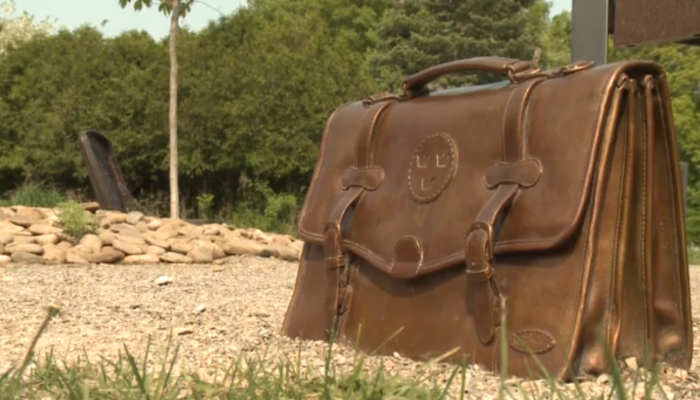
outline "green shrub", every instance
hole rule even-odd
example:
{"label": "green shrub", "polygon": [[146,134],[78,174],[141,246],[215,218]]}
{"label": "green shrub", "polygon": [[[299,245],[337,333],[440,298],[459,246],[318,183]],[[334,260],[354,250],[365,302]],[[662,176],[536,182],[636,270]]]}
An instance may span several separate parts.
{"label": "green shrub", "polygon": [[268,232],[273,232],[292,235],[296,234],[296,227],[298,215],[300,211],[299,200],[297,196],[291,193],[275,193],[265,182],[252,182],[250,184],[252,195],[239,204],[232,216],[231,222],[234,226],[243,227],[253,227]]}
{"label": "green shrub", "polygon": [[79,203],[71,200],[57,204],[60,211],[59,218],[61,222],[61,225],[66,233],[75,239],[79,239],[86,234],[95,233],[99,225],[97,218],[92,214],[85,211],[83,206]]}
{"label": "green shrub", "polygon": [[209,219],[213,218],[213,211],[214,195],[210,193],[203,193],[197,197],[197,203],[200,217]]}

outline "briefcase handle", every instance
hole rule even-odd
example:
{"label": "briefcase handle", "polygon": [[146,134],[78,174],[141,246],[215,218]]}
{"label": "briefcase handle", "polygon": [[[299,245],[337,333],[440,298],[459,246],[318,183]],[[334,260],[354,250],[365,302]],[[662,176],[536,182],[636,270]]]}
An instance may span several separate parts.
{"label": "briefcase handle", "polygon": [[425,92],[427,84],[445,75],[456,72],[475,72],[479,71],[492,73],[507,76],[512,82],[516,82],[517,78],[524,75],[526,76],[541,71],[530,62],[516,59],[498,57],[476,57],[444,63],[428,68],[409,76],[404,80],[402,85],[404,94],[410,98]]}

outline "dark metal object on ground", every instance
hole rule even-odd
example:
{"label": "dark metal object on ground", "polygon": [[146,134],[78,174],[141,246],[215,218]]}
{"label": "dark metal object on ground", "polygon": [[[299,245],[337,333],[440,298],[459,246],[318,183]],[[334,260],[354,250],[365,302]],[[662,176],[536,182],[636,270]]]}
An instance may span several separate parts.
{"label": "dark metal object on ground", "polygon": [[81,150],[88,172],[91,185],[101,209],[126,212],[132,209],[134,200],[128,188],[110,142],[107,138],[97,131],[89,130],[80,133]]}

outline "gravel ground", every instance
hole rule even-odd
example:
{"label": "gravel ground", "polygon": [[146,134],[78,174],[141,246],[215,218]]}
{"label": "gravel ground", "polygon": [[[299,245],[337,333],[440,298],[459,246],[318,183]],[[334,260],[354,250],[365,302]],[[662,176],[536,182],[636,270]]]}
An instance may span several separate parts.
{"label": "gravel ground", "polygon": [[[7,265],[0,267],[0,372],[19,362],[45,315],[43,308],[52,303],[60,306],[62,315],[53,321],[37,346],[39,357],[51,346],[58,357],[72,359],[84,349],[91,358],[100,355],[114,359],[125,343],[132,354],[143,354],[147,338],[152,339],[150,360],[158,362],[172,328],[180,342],[180,359],[190,368],[198,368],[205,376],[214,366],[228,366],[242,353],[266,350],[268,355],[286,354],[293,359],[301,348],[302,366],[314,371],[323,368],[325,347],[322,343],[297,343],[278,335],[289,299],[293,291],[297,267],[295,263],[256,257],[229,258],[223,265],[182,265],[170,264],[141,266],[107,265],[71,267],[65,266],[31,266]],[[697,352],[690,372],[667,370],[662,380],[668,398],[699,398]],[[449,367],[438,365],[426,367],[398,357],[388,357],[381,359],[371,359],[366,368],[370,370],[381,363],[393,374],[431,376],[439,382],[447,377]],[[498,390],[497,378],[476,369],[468,369],[467,374],[468,399],[494,398]],[[693,313],[700,322],[700,267],[691,267]],[[603,394],[610,391],[611,384],[603,377],[583,384],[587,393]],[[334,364],[340,369],[350,368],[353,363],[353,352],[337,347]],[[172,283],[160,286],[154,282],[161,276],[172,277]],[[543,383],[529,383],[525,386],[544,388],[540,393],[549,391]],[[695,332],[697,344],[699,334],[696,322]]]}

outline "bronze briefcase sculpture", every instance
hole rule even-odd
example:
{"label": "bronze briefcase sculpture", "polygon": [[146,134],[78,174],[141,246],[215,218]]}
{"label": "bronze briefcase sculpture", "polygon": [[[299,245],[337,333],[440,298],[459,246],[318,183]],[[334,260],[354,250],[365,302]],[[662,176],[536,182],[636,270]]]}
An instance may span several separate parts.
{"label": "bronze briefcase sculpture", "polygon": [[[529,62],[487,56],[442,64],[409,76],[403,83],[403,94],[372,97],[340,107],[328,118],[319,157],[300,218],[299,233],[305,243],[294,293],[283,325],[283,335],[312,340],[328,340],[332,331],[340,342],[358,345],[360,350],[399,354],[420,361],[457,349],[446,361],[455,362],[463,358],[497,372],[501,366],[501,317],[505,311],[508,374],[523,376],[539,372],[536,356],[549,373],[563,379],[581,373],[599,374],[607,370],[606,345],[614,356],[663,361],[675,367],[688,368],[692,358],[692,336],[687,254],[678,153],[667,80],[662,68],[653,62],[635,61],[597,66],[584,62],[549,71],[536,70]],[[443,75],[460,71],[484,71],[508,77],[507,82],[431,92],[425,86]]]}

